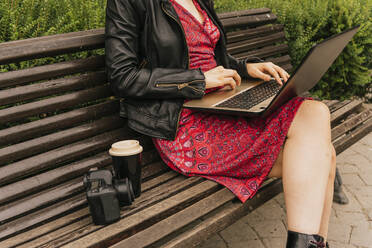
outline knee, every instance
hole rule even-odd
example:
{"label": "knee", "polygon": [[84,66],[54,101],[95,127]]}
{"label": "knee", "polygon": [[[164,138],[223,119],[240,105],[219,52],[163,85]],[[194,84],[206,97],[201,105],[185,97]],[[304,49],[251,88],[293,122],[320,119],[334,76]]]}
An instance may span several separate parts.
{"label": "knee", "polygon": [[318,122],[330,123],[330,112],[328,106],[322,102],[315,100],[305,100],[305,101],[302,105],[303,109],[302,110],[304,118],[309,118],[306,120],[315,120]]}
{"label": "knee", "polygon": [[295,116],[292,124],[288,132],[290,134],[287,136],[292,136],[294,132],[302,136],[308,134],[312,136],[315,134],[318,134],[326,138],[326,142],[331,142],[330,132],[331,130],[330,121],[331,117],[329,109],[327,105],[322,102],[314,100],[305,100],[300,106]]}

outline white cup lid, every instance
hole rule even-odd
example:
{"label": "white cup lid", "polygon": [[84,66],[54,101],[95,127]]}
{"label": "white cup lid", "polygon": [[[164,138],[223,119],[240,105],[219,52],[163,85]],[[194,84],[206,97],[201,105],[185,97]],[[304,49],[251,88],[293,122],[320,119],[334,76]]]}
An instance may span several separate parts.
{"label": "white cup lid", "polygon": [[123,140],[125,141],[120,141],[113,144],[112,145],[110,151],[109,149],[109,154],[113,156],[129,156],[137,154],[141,152],[142,152],[143,148],[139,143],[139,141],[135,140]]}

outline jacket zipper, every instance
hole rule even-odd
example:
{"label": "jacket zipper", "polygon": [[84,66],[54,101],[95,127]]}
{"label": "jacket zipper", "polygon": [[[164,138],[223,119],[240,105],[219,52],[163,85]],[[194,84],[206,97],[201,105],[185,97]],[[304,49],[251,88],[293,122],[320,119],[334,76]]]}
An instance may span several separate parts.
{"label": "jacket zipper", "polygon": [[192,81],[178,84],[174,83],[156,83],[155,86],[158,87],[165,87],[174,86],[178,87],[179,90],[185,87],[189,87],[197,91],[202,91],[190,85],[191,84],[194,82],[200,82],[204,80],[194,80]]}
{"label": "jacket zipper", "polygon": [[[164,1],[163,3],[162,1],[161,6],[164,12],[176,22],[180,27],[181,28],[184,40],[184,44],[187,52],[188,63],[187,64],[187,69],[189,69],[190,61],[189,53],[188,48],[186,41],[186,37],[185,32],[181,23],[172,15],[164,8]],[[178,130],[180,117],[182,110],[180,110],[178,116],[176,130],[174,138],[175,139]],[[182,88],[187,86],[187,83],[184,83],[180,85],[182,86],[178,86],[178,83],[177,85],[178,89],[182,89]],[[160,84],[155,84],[159,87]]]}
{"label": "jacket zipper", "polygon": [[161,5],[162,8],[165,13],[170,17],[178,24],[181,29],[183,35],[185,48],[186,48],[187,53],[186,55],[188,59],[187,69],[189,69],[190,60],[188,48],[186,41],[186,37],[184,29],[181,23],[170,13],[166,10],[164,6],[164,2],[162,2]]}

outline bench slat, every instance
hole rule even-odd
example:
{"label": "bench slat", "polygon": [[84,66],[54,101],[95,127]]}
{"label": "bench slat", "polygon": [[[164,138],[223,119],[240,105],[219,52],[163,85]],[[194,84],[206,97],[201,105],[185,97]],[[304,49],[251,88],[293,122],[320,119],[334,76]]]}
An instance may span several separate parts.
{"label": "bench slat", "polygon": [[[84,173],[90,169],[95,167],[100,168],[110,165],[112,161],[111,157],[106,153],[108,152],[103,152],[82,160],[77,161],[73,163],[51,170],[17,182],[4,186],[0,189],[1,195],[0,202],[7,202],[32,193],[37,192],[44,189],[48,187],[54,186],[65,181],[72,179]],[[0,210],[0,216],[2,214]],[[1,209],[4,207],[0,207]]]}
{"label": "bench slat", "polygon": [[354,110],[362,106],[362,101],[360,100],[356,100],[352,101],[349,101],[345,102],[348,103],[342,107],[337,109],[336,111],[332,112],[331,121],[332,123],[336,123],[341,119],[345,117],[349,114]]}
{"label": "bench slat", "polygon": [[[67,226],[67,228],[62,228],[69,223],[73,223],[79,219],[83,216],[87,216],[89,213],[87,208],[72,213],[65,216],[63,221],[59,218],[45,225],[40,226],[32,230],[24,232],[24,233],[17,235],[14,239],[8,240],[4,242],[0,242],[0,247],[7,247],[19,245],[24,242],[26,242],[29,240],[34,240],[30,243],[27,243],[18,247],[38,247],[38,246],[46,243],[52,239],[50,237],[53,233],[46,237],[41,234],[49,233],[55,230],[58,230],[58,236],[62,236],[70,232],[75,229],[73,224]],[[179,174],[173,171],[169,171],[153,179],[149,180],[142,183],[142,189],[144,192],[149,190],[156,186],[179,176]],[[84,218],[81,223],[83,225],[87,225],[91,223],[91,218]],[[37,241],[33,239],[38,238]],[[39,236],[43,236],[39,238]]]}
{"label": "bench slat", "polygon": [[112,94],[110,88],[106,85],[93,88],[72,93],[42,100],[35,102],[28,103],[0,110],[0,124],[4,124],[8,122],[11,122],[42,113],[59,110],[65,109],[71,107],[75,105],[84,103],[102,98],[111,96]]}
{"label": "bench slat", "polygon": [[79,51],[83,51],[100,48],[104,48],[104,30],[102,27],[101,29],[97,29],[78,32],[74,32],[66,34],[48,36],[9,42],[0,45],[0,64],[4,64],[51,56],[70,53]]}
{"label": "bench slat", "polygon": [[[73,242],[69,243],[66,247],[73,248],[92,247],[109,246],[130,235],[131,233],[140,231],[146,228],[176,212],[203,198],[221,188],[222,186],[213,181],[208,180],[208,181],[205,180],[199,184],[166,199],[152,206],[125,218],[108,226],[102,228],[93,233],[88,229],[94,229],[98,228],[92,225],[91,228],[84,229],[87,235]],[[59,246],[60,243],[51,242],[51,245]],[[79,235],[80,233],[75,234]]]}
{"label": "bench slat", "polygon": [[344,121],[344,122],[332,129],[332,139],[336,139],[346,133],[350,130],[354,128],[365,121],[371,118],[372,118],[372,111],[368,109],[366,109],[361,112],[352,116]]}
{"label": "bench slat", "polygon": [[[167,176],[159,177],[149,180],[149,183],[143,182],[142,189],[143,191],[140,197],[136,199],[136,204],[140,207],[148,206],[153,200],[165,198],[170,194],[180,191],[184,187],[190,186],[201,181],[200,178],[192,178],[192,180],[188,180],[188,183],[184,184],[184,177],[173,171],[169,171],[169,168],[165,168],[168,170]],[[36,223],[35,221],[29,222],[29,216],[23,217],[5,224],[0,227],[0,240],[4,237],[11,235],[32,225],[40,223],[48,219],[61,213],[55,211],[50,207],[39,210],[30,214],[32,215],[36,214],[40,217]],[[78,201],[81,206],[86,206],[86,201],[85,194],[83,193],[72,197],[71,199],[63,200],[61,204],[66,205],[61,208],[65,212],[77,206],[72,203],[78,200]],[[70,220],[82,224],[83,224],[82,218],[88,219],[90,221],[86,224],[92,224],[88,208],[86,207],[83,209],[78,211],[79,215],[76,212],[71,214],[75,217]],[[82,187],[82,181],[80,177],[80,182],[76,179],[69,182],[75,186]],[[127,211],[134,208],[132,204],[131,206],[125,207],[128,215],[129,214],[137,211]],[[24,237],[18,240],[17,236],[12,240],[17,240],[18,243],[26,241]],[[152,188],[155,184],[161,185],[153,190]],[[53,226],[55,221],[47,224]],[[64,225],[68,225],[69,223],[65,221]],[[30,231],[29,233],[31,234],[36,231]],[[45,229],[45,225],[41,227]],[[24,235],[20,234],[21,238]],[[142,179],[145,181],[147,178]],[[2,243],[7,243],[6,241]],[[146,170],[145,166],[144,170]],[[46,194],[48,194],[47,190]],[[0,245],[2,245],[1,241]]]}
{"label": "bench slat", "polygon": [[281,45],[270,46],[252,51],[236,54],[235,57],[239,59],[244,58],[251,56],[255,56],[259,57],[263,59],[276,55],[284,53],[288,54],[288,45],[286,44],[279,44]]}
{"label": "bench slat", "polygon": [[227,40],[228,44],[241,41],[246,39],[249,38],[256,38],[264,36],[269,34],[278,32],[283,31],[283,27],[285,27],[281,24],[274,24],[270,26],[262,26],[245,30],[236,31],[230,32],[227,33]]}
{"label": "bench slat", "polygon": [[[61,99],[72,94],[46,99],[0,110],[0,124],[15,121],[26,122],[23,118],[46,113],[61,109],[68,110],[77,104],[82,104],[99,99],[109,101],[34,121],[0,130],[0,145],[9,145],[14,148],[0,148],[0,160],[22,159],[21,151],[32,157],[0,167],[0,185],[4,176],[9,177],[0,191],[0,223],[0,247],[16,246],[25,247],[54,247],[63,245],[67,247],[104,246],[118,243],[114,246],[124,245],[138,239],[133,245],[152,245],[166,247],[192,247],[215,231],[233,223],[238,218],[279,192],[282,184],[276,186],[261,194],[266,188],[262,187],[256,197],[252,199],[244,206],[237,200],[234,204],[235,197],[230,191],[219,184],[201,177],[186,177],[172,170],[162,162],[150,138],[129,130],[124,123],[118,126],[106,125],[107,129],[123,126],[125,127],[89,138],[88,136],[97,134],[101,120],[95,120],[104,115],[109,119],[111,114],[118,111],[119,103],[112,95],[111,89],[105,84],[107,93],[93,97],[71,103],[72,98]],[[112,143],[125,137],[138,139],[144,147],[142,162],[142,194],[132,205],[122,208],[120,221],[106,227],[93,226],[82,187],[81,176],[92,167],[104,168],[110,166],[112,162],[107,150]],[[289,72],[292,68],[287,44],[273,45],[284,40],[283,25],[277,24],[247,29],[246,28],[273,22],[277,17],[267,9],[256,9],[219,15],[227,30],[238,27],[245,30],[228,32],[228,50],[237,57],[257,56],[280,65]],[[65,91],[80,89],[77,82],[72,82],[77,76],[61,79],[52,79],[58,76],[70,75],[79,72],[95,71],[104,67],[104,56],[97,56],[91,58],[36,67],[19,71],[0,73],[0,88],[20,85],[41,80],[51,80],[31,85],[0,91],[0,104],[10,104]],[[53,36],[49,36],[0,44],[0,53],[7,55],[0,59],[0,64],[6,61],[18,61],[82,50],[87,50],[104,47],[104,29],[92,30]],[[337,153],[347,142],[352,143],[368,130],[364,125],[362,131],[356,123],[364,121],[371,129],[372,124],[366,112],[361,110],[361,104],[354,104],[350,102],[324,101],[332,112],[332,123],[335,127],[332,136]],[[60,136],[64,133],[59,130],[76,130],[75,139],[70,140],[72,135]],[[340,124],[341,120],[356,110],[360,112]],[[198,205],[208,206],[204,213],[198,213]],[[75,126],[91,119],[95,121],[91,125]],[[52,108],[47,108],[56,98],[60,102]],[[43,88],[59,82],[64,86],[55,85],[48,89]],[[81,93],[88,90],[77,92],[76,97],[81,99]],[[21,107],[28,108],[27,113],[21,111]],[[47,146],[50,151],[42,150],[43,146]],[[192,191],[198,187],[197,195]],[[119,118],[113,118],[112,122],[116,122]],[[83,87],[92,86],[91,82]],[[207,204],[208,199],[215,198]],[[56,149],[57,143],[62,146]],[[72,86],[66,86],[70,81]],[[107,133],[112,134],[109,139]],[[41,151],[46,153],[37,155]],[[221,192],[226,192],[218,197]]]}
{"label": "bench slat", "polygon": [[77,178],[73,180],[66,183],[62,183],[56,187],[49,189],[45,192],[42,192],[31,197],[25,198],[20,200],[20,201],[9,204],[0,208],[1,212],[0,217],[0,223],[4,224],[6,222],[16,217],[25,213],[30,212],[34,209],[36,209],[67,198],[78,193],[81,193],[83,189],[82,178]]}
{"label": "bench slat", "polygon": [[243,16],[234,18],[230,18],[221,20],[222,23],[225,29],[235,28],[245,26],[252,26],[250,27],[262,25],[275,22],[277,18],[276,14],[270,13],[265,13],[267,14],[262,14],[251,16]]}
{"label": "bench slat", "polygon": [[128,129],[122,128],[111,131],[68,145],[22,160],[2,167],[0,167],[0,181],[3,183],[8,183],[24,177],[33,173],[38,172],[55,167],[61,163],[71,161],[84,155],[99,151],[106,150],[116,141],[130,137],[133,137]]}
{"label": "bench slat", "polygon": [[[185,178],[184,176],[173,171],[169,173],[174,173],[178,176],[172,178],[171,180],[164,181],[161,185],[155,188],[142,192],[141,196],[131,205],[129,206],[122,207],[121,212],[121,216],[122,218],[139,214],[138,209],[146,209],[179,192],[183,191],[187,188],[201,183],[203,179],[196,177]],[[56,247],[72,240],[76,240],[77,236],[81,236],[96,230],[102,229],[104,226],[97,226],[93,225],[89,212],[87,207],[76,213],[71,213],[75,218],[69,218],[71,222],[66,222],[63,228],[60,228],[37,240],[30,241],[25,247]],[[170,212],[164,212],[167,216],[171,214]],[[46,229],[45,225],[40,227]],[[35,232],[34,235],[39,233]],[[142,221],[139,218],[138,221]],[[153,179],[156,180],[160,179]]]}
{"label": "bench slat", "polygon": [[0,88],[15,86],[26,83],[33,82],[41,80],[48,79],[59,76],[70,75],[76,73],[85,72],[90,71],[97,70],[104,67],[104,56],[93,56],[88,58],[57,63],[20,70],[12,71],[8,72],[0,73]]}
{"label": "bench slat", "polygon": [[72,126],[86,121],[91,120],[111,114],[119,112],[119,100],[110,100],[105,102],[74,110],[64,113],[35,121],[12,127],[6,129],[0,130],[0,145],[16,143],[33,138],[44,135],[51,132],[55,130],[67,128]]}
{"label": "bench slat", "polygon": [[271,11],[271,9],[267,8],[255,8],[257,9],[252,9],[235,11],[224,13],[219,13],[218,16],[220,20],[231,18],[243,16],[252,15],[263,14],[272,12]]}
{"label": "bench slat", "polygon": [[267,58],[266,61],[269,61],[274,63],[280,66],[287,64],[290,64],[291,60],[289,56],[290,55],[286,55],[284,56],[273,58]]}
{"label": "bench slat", "polygon": [[[95,167],[102,168],[111,165],[112,160],[107,151],[106,151],[84,159],[45,172],[5,186],[0,188],[0,202],[7,202],[39,191],[77,177],[82,175],[90,169]],[[157,174],[164,172],[164,169],[170,169],[161,162],[153,162],[148,166],[142,165],[144,168],[142,172],[142,178],[144,179]],[[0,216],[1,212],[2,207],[0,207]],[[152,154],[155,151],[151,150]],[[10,207],[7,204],[6,207]]]}
{"label": "bench slat", "polygon": [[104,117],[96,121],[77,126],[72,128],[57,132],[17,144],[0,149],[0,165],[13,161],[23,159],[36,154],[48,151],[61,146],[65,145],[93,136],[100,134],[104,132],[118,128],[125,125],[124,119],[116,115]]}
{"label": "bench slat", "polygon": [[351,100],[346,100],[342,101],[334,100],[332,106],[330,106],[330,110],[333,112],[343,107],[351,102]]}
{"label": "bench slat", "polygon": [[267,180],[264,184],[258,191],[256,196],[259,196],[251,199],[244,204],[237,201],[233,201],[223,206],[214,213],[208,214],[207,216],[200,218],[203,220],[201,223],[188,228],[189,229],[181,234],[178,234],[170,240],[165,243],[157,245],[157,247],[166,248],[179,248],[192,247],[211,236],[213,234],[224,229],[246,215],[254,209],[255,209],[281,192],[282,192],[282,184],[280,179],[276,180]]}
{"label": "bench slat", "polygon": [[81,75],[64,78],[57,79],[40,83],[17,87],[0,91],[0,105],[4,105],[16,103],[47,96],[55,94],[59,94],[64,93],[70,91],[74,91],[89,88],[107,83],[105,71],[100,71],[98,72],[94,72],[81,74]]}
{"label": "bench slat", "polygon": [[338,154],[342,152],[366,135],[372,131],[372,117],[365,122],[361,125],[360,125],[351,132],[340,138],[334,142],[334,143],[337,155]]}
{"label": "bench slat", "polygon": [[[0,223],[8,222],[15,217],[22,215],[24,213],[33,211],[54,202],[60,201],[83,191],[82,175],[88,171],[91,167],[105,168],[111,164],[111,159],[107,155],[105,160],[109,162],[94,165],[94,164],[87,168],[79,168],[76,175],[68,181],[65,180],[69,178],[60,179],[54,176],[59,183],[56,187],[53,180],[49,179],[48,185],[43,185],[43,188],[39,188],[39,192],[30,196],[22,198],[22,199],[0,207]],[[177,173],[173,173],[171,178],[169,175],[167,177],[161,176],[151,180],[152,184],[150,185],[143,183],[141,190],[144,191],[164,183],[165,179],[169,180],[177,176]],[[155,164],[143,168],[142,174],[148,174],[147,177],[142,176],[142,181],[148,180],[154,171],[151,167],[157,165]],[[168,170],[170,169],[163,165],[162,169],[163,173]],[[42,191],[46,186],[50,187],[43,191]],[[13,184],[13,188],[17,188],[17,186]],[[15,192],[17,195],[23,192]],[[53,189],[49,186],[54,186]],[[18,189],[22,189],[19,186]],[[25,192],[26,195],[29,192]],[[26,187],[25,191],[27,191]]]}
{"label": "bench slat", "polygon": [[253,49],[262,47],[274,44],[281,41],[284,41],[285,37],[285,36],[284,32],[280,32],[278,33],[271,34],[263,37],[250,39],[245,41],[229,44],[227,47],[227,51],[232,54],[235,54],[248,51]]}
{"label": "bench slat", "polygon": [[112,246],[112,248],[126,247],[137,248],[141,248],[152,244],[169,234],[177,230],[194,221],[213,210],[234,199],[235,195],[229,190],[224,188],[209,196],[165,219],[160,221],[148,228],[127,238]]}
{"label": "bench slat", "polygon": [[4,238],[10,237],[24,230],[44,221],[54,218],[74,209],[78,208],[82,206],[86,203],[86,197],[81,195],[77,195],[69,199],[53,204],[53,205],[43,209],[44,210],[34,212],[27,215],[21,219],[16,219],[16,220],[0,226],[0,237],[1,243]]}

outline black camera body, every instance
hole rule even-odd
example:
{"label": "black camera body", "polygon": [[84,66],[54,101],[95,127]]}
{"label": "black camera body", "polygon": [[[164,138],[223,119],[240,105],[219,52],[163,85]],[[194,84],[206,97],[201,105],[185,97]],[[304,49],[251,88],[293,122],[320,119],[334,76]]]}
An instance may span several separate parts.
{"label": "black camera body", "polygon": [[112,223],[120,219],[120,206],[131,205],[135,197],[131,181],[127,178],[119,179],[114,178],[110,170],[93,170],[84,175],[83,182],[86,190],[86,194],[88,203],[94,224],[99,225],[103,225]]}

